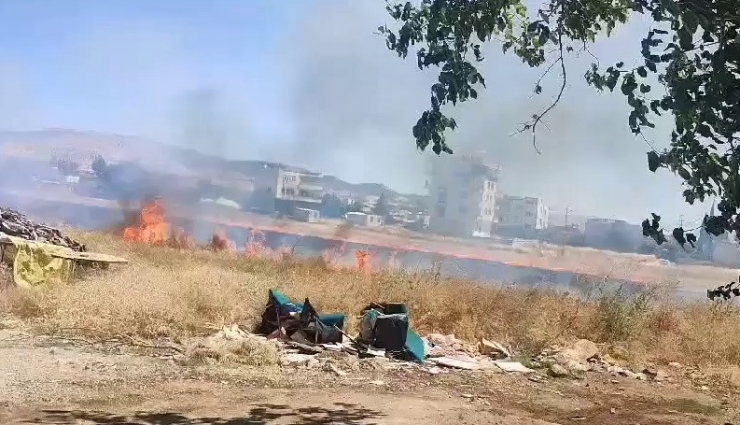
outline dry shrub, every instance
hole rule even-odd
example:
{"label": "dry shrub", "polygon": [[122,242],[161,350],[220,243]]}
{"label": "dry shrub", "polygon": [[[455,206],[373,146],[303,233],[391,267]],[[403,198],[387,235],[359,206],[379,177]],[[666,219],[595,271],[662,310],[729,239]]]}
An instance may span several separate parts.
{"label": "dry shrub", "polygon": [[212,361],[236,365],[242,365],[259,367],[274,366],[280,363],[280,354],[276,345],[248,338],[236,341],[223,341],[218,344],[199,344],[191,348],[183,359],[183,363],[190,365],[196,365],[207,364]]}
{"label": "dry shrub", "polygon": [[[130,265],[88,274],[81,282],[31,291],[9,290],[0,294],[0,306],[33,325],[41,332],[68,332],[98,338],[107,338],[125,335],[151,339],[165,337],[176,339],[211,334],[214,328],[236,323],[250,327],[256,324],[267,300],[267,289],[278,288],[297,301],[309,297],[318,310],[326,313],[341,312],[349,315],[348,329],[354,332],[361,309],[372,302],[405,302],[409,307],[414,328],[421,333],[438,332],[473,341],[483,337],[504,342],[523,352],[536,352],[548,345],[584,338],[616,347],[626,347],[632,358],[662,362],[678,361],[685,364],[740,364],[740,345],[730,337],[740,316],[736,306],[704,303],[673,304],[653,289],[636,294],[617,291],[587,301],[546,289],[521,289],[478,283],[456,278],[445,278],[436,273],[409,273],[385,271],[369,274],[335,268],[320,259],[304,261],[287,255],[279,260],[247,258],[234,253],[131,245],[102,234],[79,234],[93,250],[129,257]],[[256,347],[240,347],[235,357],[270,359],[270,354],[243,355]]]}

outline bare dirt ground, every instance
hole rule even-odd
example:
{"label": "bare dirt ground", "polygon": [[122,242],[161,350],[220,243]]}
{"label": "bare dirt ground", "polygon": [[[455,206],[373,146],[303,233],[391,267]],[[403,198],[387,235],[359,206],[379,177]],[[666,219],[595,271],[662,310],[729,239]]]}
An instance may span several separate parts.
{"label": "bare dirt ground", "polygon": [[737,397],[721,387],[696,388],[686,382],[643,382],[629,378],[619,379],[600,373],[589,373],[584,380],[556,379],[540,375],[536,378],[492,372],[464,372],[430,376],[417,370],[360,370],[341,377],[323,370],[231,367],[216,364],[200,366],[181,366],[161,355],[134,354],[114,345],[94,346],[75,340],[30,336],[7,321],[0,332],[0,424],[229,424],[505,424],[528,425],[565,424],[732,424],[739,419]]}

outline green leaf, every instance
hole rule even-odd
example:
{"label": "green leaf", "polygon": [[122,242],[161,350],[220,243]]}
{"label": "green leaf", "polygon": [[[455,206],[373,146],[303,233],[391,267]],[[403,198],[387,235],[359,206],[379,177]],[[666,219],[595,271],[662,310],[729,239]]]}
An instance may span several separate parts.
{"label": "green leaf", "polygon": [[685,27],[677,30],[677,35],[679,39],[679,45],[682,50],[688,51],[694,49],[693,42],[693,36],[692,38],[693,33],[689,32]]}
{"label": "green leaf", "polygon": [[637,68],[637,72],[640,77],[645,78],[647,77],[647,72],[644,66],[641,66]]}
{"label": "green leaf", "polygon": [[648,163],[648,167],[651,172],[655,172],[656,170],[662,166],[662,161],[659,155],[659,154],[654,151],[651,151],[647,152]]}

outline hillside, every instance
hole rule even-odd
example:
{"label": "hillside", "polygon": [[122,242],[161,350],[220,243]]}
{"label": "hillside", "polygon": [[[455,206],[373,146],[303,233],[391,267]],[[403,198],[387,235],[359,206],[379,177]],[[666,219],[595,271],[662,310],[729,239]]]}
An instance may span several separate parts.
{"label": "hillside", "polygon": [[[99,154],[110,162],[119,162],[134,161],[147,169],[179,175],[198,175],[208,178],[216,174],[237,173],[249,176],[263,168],[265,161],[255,160],[233,160],[206,154],[193,150],[156,142],[142,137],[68,129],[47,129],[38,131],[0,131],[0,157],[18,158],[47,162],[54,157],[64,158],[88,167]],[[323,176],[322,181],[324,188],[335,191],[349,192],[361,196],[384,196],[396,197],[398,193],[384,185],[373,183],[364,183],[354,184],[333,176]]]}

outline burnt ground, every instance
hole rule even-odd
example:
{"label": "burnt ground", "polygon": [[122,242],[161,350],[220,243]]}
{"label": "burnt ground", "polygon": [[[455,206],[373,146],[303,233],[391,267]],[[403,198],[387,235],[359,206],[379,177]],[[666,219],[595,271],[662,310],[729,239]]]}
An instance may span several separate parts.
{"label": "burnt ground", "polygon": [[674,382],[645,382],[628,378],[616,378],[604,373],[588,373],[583,380],[557,379],[539,375],[535,378],[490,371],[464,372],[433,375],[414,369],[388,369],[382,366],[348,372],[346,376],[319,369],[296,369],[233,367],[221,365],[181,366],[158,355],[133,354],[122,349],[94,347],[78,340],[63,340],[29,335],[7,328],[0,331],[0,424],[146,424],[150,425],[207,424],[500,424],[534,425],[557,424],[670,424],[674,425],[738,423],[737,394],[718,384],[700,388],[679,379]]}

